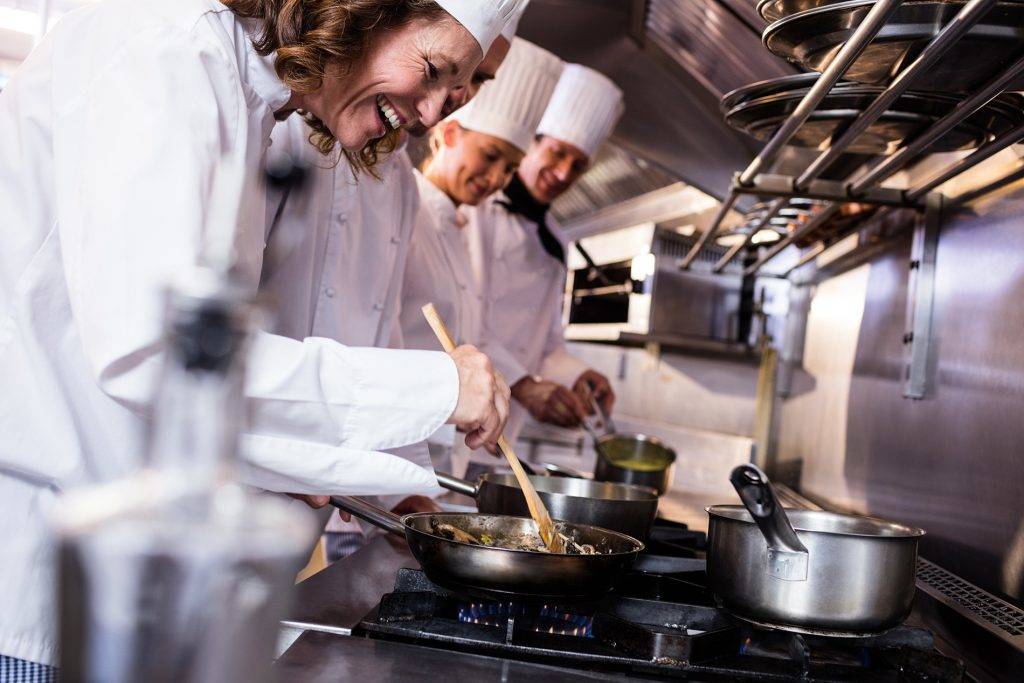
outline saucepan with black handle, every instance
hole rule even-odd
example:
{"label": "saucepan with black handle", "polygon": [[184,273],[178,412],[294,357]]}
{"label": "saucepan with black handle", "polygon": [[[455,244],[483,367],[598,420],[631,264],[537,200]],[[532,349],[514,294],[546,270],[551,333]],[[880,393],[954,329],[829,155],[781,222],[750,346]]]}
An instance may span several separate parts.
{"label": "saucepan with black handle", "polygon": [[880,633],[901,623],[909,615],[914,595],[918,542],[926,533],[920,529],[876,518],[814,510],[783,510],[765,474],[754,465],[742,465],[732,470],[731,481],[745,505],[722,505],[706,508],[709,515],[707,566],[709,584],[723,606],[737,616],[765,627],[835,636],[858,636]]}

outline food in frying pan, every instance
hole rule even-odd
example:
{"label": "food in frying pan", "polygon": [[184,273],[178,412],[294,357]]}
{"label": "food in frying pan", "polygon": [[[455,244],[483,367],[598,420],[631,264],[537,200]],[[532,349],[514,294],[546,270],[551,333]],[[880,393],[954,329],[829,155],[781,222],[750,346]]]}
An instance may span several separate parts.
{"label": "food in frying pan", "polygon": [[[451,524],[431,520],[431,529],[434,534],[442,538],[459,542],[488,547],[505,549],[544,553],[550,552],[538,534],[519,534],[498,538],[484,532],[477,537]],[[556,532],[563,542],[566,549],[566,554],[575,555],[588,555],[599,554],[593,545],[577,543],[574,539],[563,533],[556,523]]]}

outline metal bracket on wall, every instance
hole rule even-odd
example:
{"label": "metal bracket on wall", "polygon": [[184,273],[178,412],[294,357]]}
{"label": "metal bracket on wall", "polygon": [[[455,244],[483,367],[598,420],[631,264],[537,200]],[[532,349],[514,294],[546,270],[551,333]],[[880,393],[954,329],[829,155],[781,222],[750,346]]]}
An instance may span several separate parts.
{"label": "metal bracket on wall", "polygon": [[925,213],[915,226],[912,243],[907,294],[907,312],[905,332],[903,337],[905,365],[904,398],[923,399],[931,389],[934,372],[933,361],[934,342],[933,333],[937,251],[945,197],[939,193],[930,193],[927,197]]}

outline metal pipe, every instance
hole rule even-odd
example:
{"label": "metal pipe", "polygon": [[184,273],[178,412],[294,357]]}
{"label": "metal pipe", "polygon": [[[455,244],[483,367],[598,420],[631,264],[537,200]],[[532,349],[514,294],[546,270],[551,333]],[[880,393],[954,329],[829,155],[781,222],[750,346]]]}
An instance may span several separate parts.
{"label": "metal pipe", "polygon": [[958,207],[987,195],[1019,180],[1024,179],[1024,164],[1018,169],[1006,176],[990,183],[957,196],[948,202],[946,206]]}
{"label": "metal pipe", "polygon": [[970,169],[1024,138],[1024,124],[1020,124],[952,165],[934,178],[908,191],[906,196],[914,202],[946,182]]}
{"label": "metal pipe", "polygon": [[[980,89],[956,105],[953,110],[904,147],[880,163],[859,179],[851,183],[850,192],[855,195],[897,173],[963,121],[987,104],[1001,93],[1024,72],[1024,57],[1021,57]],[[814,219],[802,229],[779,242],[762,258],[745,270],[745,275],[752,275],[786,247],[805,233],[808,225],[816,225],[823,221]],[[840,204],[832,203],[823,213],[834,213]]]}
{"label": "metal pipe", "polygon": [[708,242],[716,235],[721,224],[728,212],[734,205],[738,198],[738,194],[734,191],[730,190],[729,194],[720,206],[718,211],[708,229],[703,232],[698,240],[679,264],[680,269],[685,269],[689,268],[693,261]]}
{"label": "metal pipe", "polygon": [[779,198],[774,200],[760,220],[756,222],[743,242],[735,245],[715,264],[712,270],[715,274],[721,272],[735,257],[739,252],[749,244],[755,234],[766,225],[775,217],[782,208],[788,204],[788,198]]}
{"label": "metal pipe", "polygon": [[758,155],[739,177],[739,183],[745,185],[751,183],[756,175],[773,162],[782,149],[805,122],[881,29],[895,11],[902,4],[902,0],[879,0],[873,7],[837,55],[833,58],[828,66],[799,104]]}
{"label": "metal pipe", "polygon": [[814,247],[803,255],[795,264],[785,271],[782,275],[783,278],[787,278],[790,274],[813,260],[826,250],[824,243],[820,243]]}
{"label": "metal pipe", "polygon": [[983,17],[995,6],[996,0],[971,0],[961,10],[929,43],[913,63],[901,71],[890,85],[853,122],[845,132],[806,169],[796,182],[797,190],[815,179],[873,124],[910,88],[916,78],[932,66]]}
{"label": "metal pipe", "polygon": [[953,110],[904,147],[875,167],[867,174],[852,184],[850,192],[857,193],[874,184],[888,178],[903,168],[945,135],[1000,94],[1016,79],[1024,72],[1024,57],[1022,57],[979,90],[956,105]]}
{"label": "metal pipe", "polygon": [[769,249],[767,253],[756,262],[744,270],[744,275],[750,276],[755,274],[759,269],[784,249],[797,240],[803,237],[833,217],[840,209],[841,203],[831,203],[807,223],[796,230]]}
{"label": "metal pipe", "polygon": [[[742,185],[750,185],[759,173],[776,159],[784,146],[793,138],[825,97],[850,68],[874,37],[881,31],[903,0],[882,0],[874,5],[854,33],[807,93],[793,112],[778,129],[751,164],[739,175],[738,182]],[[772,205],[774,209],[749,235],[743,243],[734,247],[715,264],[714,272],[721,272],[751,240],[756,232],[786,204],[783,199]],[[696,255],[692,251],[684,262],[683,267],[687,267]],[[972,0],[973,3],[991,3],[995,0]],[[811,179],[805,172],[801,179],[805,182]],[[885,113],[884,108],[875,119]],[[845,143],[848,147],[852,138]]]}

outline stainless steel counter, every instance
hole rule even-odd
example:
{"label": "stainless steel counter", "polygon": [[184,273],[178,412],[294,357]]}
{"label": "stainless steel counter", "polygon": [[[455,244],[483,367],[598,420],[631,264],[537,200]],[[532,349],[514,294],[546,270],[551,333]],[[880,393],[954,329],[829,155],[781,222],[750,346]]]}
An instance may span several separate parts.
{"label": "stainless steel counter", "polygon": [[371,539],[363,548],[335,563],[296,586],[294,605],[288,617],[282,623],[285,628],[322,631],[345,635],[376,605],[382,595],[393,590],[397,570],[402,567],[417,568],[418,564],[404,543],[379,534]]}
{"label": "stainless steel counter", "polygon": [[293,683],[323,683],[339,681],[358,681],[362,683],[421,680],[426,676],[451,676],[450,680],[509,681],[529,681],[533,683],[552,681],[596,681],[623,680],[620,676],[568,669],[365,638],[342,637],[332,634],[307,631],[276,661],[275,668],[278,680]]}

